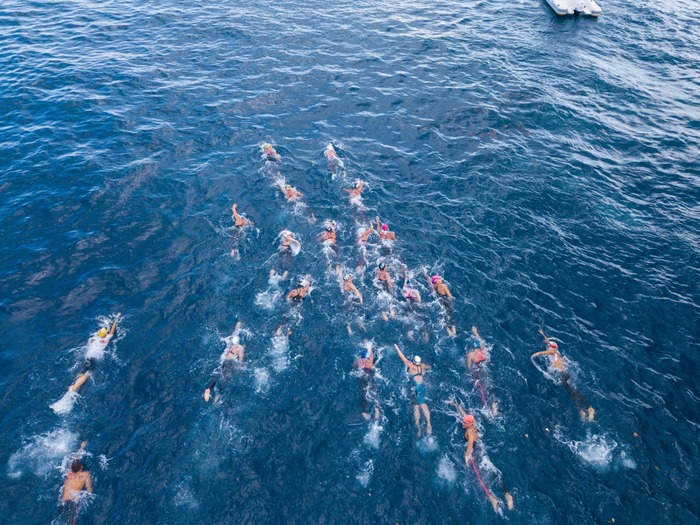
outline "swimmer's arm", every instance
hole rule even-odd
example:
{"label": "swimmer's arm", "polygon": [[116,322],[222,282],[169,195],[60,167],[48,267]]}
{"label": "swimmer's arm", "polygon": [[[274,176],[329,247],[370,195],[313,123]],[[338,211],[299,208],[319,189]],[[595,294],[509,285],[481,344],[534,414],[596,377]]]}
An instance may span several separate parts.
{"label": "swimmer's arm", "polygon": [[239,360],[241,363],[244,359],[245,351],[243,346],[241,346],[237,352],[236,352]]}
{"label": "swimmer's arm", "polygon": [[472,354],[470,351],[467,356],[467,364],[468,368],[471,368],[473,363]]}
{"label": "swimmer's arm", "polygon": [[543,336],[545,343],[549,342],[550,339],[543,330],[541,328],[537,331]]}
{"label": "swimmer's arm", "polygon": [[412,364],[404,355],[396,343],[394,346],[397,351],[400,358],[407,367],[411,365]]}
{"label": "swimmer's arm", "polygon": [[93,492],[93,488],[91,475],[90,472],[86,472],[86,476],[85,485],[86,490],[91,493]]}
{"label": "swimmer's arm", "polygon": [[446,294],[449,299],[453,299],[453,297],[449,289],[449,287],[445,286]]}
{"label": "swimmer's arm", "polygon": [[393,280],[391,277],[391,276],[387,270],[387,281],[389,289],[389,293],[393,291],[393,284],[394,286]]}
{"label": "swimmer's arm", "polygon": [[474,443],[474,439],[471,433],[469,435],[467,446],[465,453],[465,463],[467,463],[472,453]]}
{"label": "swimmer's arm", "polygon": [[369,352],[369,360],[370,368],[373,367],[375,359],[375,357],[374,353],[371,349]]}
{"label": "swimmer's arm", "polygon": [[121,316],[121,313],[117,313],[114,320],[109,332],[109,336],[113,336],[116,330],[117,324]]}
{"label": "swimmer's arm", "polygon": [[531,359],[532,358],[544,355],[555,355],[557,352],[554,350],[543,350],[545,351],[540,351],[535,353],[531,355]]}
{"label": "swimmer's arm", "polygon": [[286,300],[288,300],[295,296],[294,295],[296,291],[296,289],[292,289],[286,296]]}
{"label": "swimmer's arm", "polygon": [[381,229],[381,225],[379,216],[376,217],[377,231],[380,231]]}
{"label": "swimmer's arm", "polygon": [[427,371],[431,370],[432,368],[432,366],[428,364],[423,363],[422,365],[424,370]]}
{"label": "swimmer's arm", "polygon": [[482,341],[483,341],[479,334],[476,326],[472,326],[472,333],[479,342],[483,344]]}
{"label": "swimmer's arm", "polygon": [[433,285],[430,277],[426,271],[424,271],[424,275],[426,279],[427,285],[428,283],[429,288],[434,289],[434,287]]}
{"label": "swimmer's arm", "polygon": [[360,304],[363,304],[363,298],[361,294],[355,285],[353,283],[352,288],[352,290],[355,295],[357,296],[360,301]]}
{"label": "swimmer's arm", "polygon": [[374,224],[370,224],[372,225],[361,234],[361,242],[366,242],[368,237],[374,230]]}
{"label": "swimmer's arm", "polygon": [[457,404],[455,400],[453,400],[448,403],[453,406],[457,409],[460,418],[465,417],[466,413],[462,407],[458,404]]}

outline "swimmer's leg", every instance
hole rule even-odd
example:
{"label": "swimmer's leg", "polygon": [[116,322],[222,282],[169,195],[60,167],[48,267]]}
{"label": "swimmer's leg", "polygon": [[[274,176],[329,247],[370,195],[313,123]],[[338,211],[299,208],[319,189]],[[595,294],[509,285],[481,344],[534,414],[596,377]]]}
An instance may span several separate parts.
{"label": "swimmer's leg", "polygon": [[428,436],[432,436],[432,431],[431,420],[430,411],[428,405],[424,403],[423,402],[420,406],[422,410],[426,420],[426,432]]}
{"label": "swimmer's leg", "polygon": [[68,389],[69,392],[77,392],[81,387],[89,378],[91,374],[88,372],[84,372],[79,375],[74,382]]}
{"label": "swimmer's leg", "polygon": [[421,436],[422,432],[421,433],[420,422],[420,408],[418,404],[414,404],[414,422],[417,429],[417,433],[419,437]]}

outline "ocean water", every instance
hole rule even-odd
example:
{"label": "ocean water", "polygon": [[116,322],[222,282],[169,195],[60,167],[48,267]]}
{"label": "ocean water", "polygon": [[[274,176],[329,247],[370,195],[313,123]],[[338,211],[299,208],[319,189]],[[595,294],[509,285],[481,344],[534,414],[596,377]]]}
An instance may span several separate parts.
{"label": "ocean water", "polygon": [[[6,524],[62,523],[57,506],[67,459],[87,439],[86,465],[94,476],[94,496],[80,506],[77,524],[308,523],[539,523],[700,524],[699,440],[700,98],[700,37],[693,2],[604,0],[601,18],[557,18],[544,2],[272,2],[9,1],[0,6],[0,231],[1,437],[0,514]],[[435,437],[418,439],[413,423],[408,378],[392,344],[434,366],[425,378]],[[542,349],[541,327],[559,343],[575,384],[596,410],[595,422],[582,424],[568,394],[533,352]],[[499,409],[495,418],[486,411],[463,358],[474,325],[491,347],[490,373]],[[492,510],[472,469],[465,466],[463,433],[448,400],[454,397],[473,413],[487,457],[479,462],[481,477],[501,503],[500,515]],[[382,418],[376,423],[362,419],[359,380],[351,367],[364,339],[372,340],[379,357],[375,385]],[[89,336],[117,312],[123,313],[116,337],[77,396],[62,399],[80,368]],[[205,403],[201,396],[239,319],[246,355],[215,402]],[[406,268],[425,301],[416,311],[378,289],[372,278],[381,259],[399,284]],[[443,275],[453,295],[458,336],[450,338],[443,329],[445,313],[426,285],[422,270]],[[379,215],[399,237],[394,245],[357,247],[356,231]],[[365,301],[359,309],[343,298],[334,269],[352,273]],[[305,275],[314,287],[303,305],[290,308],[283,296]],[[303,243],[297,256],[278,253],[279,233],[286,228]],[[348,174],[332,177],[323,150],[333,142]],[[316,242],[328,219],[338,223],[337,252]],[[291,205],[274,185],[283,179],[304,193],[303,204]],[[237,232],[229,216],[232,203],[256,224]],[[361,201],[350,202],[345,191],[356,178],[366,182]],[[261,143],[271,142],[283,158],[279,164],[261,159]],[[513,494],[515,509],[505,511],[499,478]]]}

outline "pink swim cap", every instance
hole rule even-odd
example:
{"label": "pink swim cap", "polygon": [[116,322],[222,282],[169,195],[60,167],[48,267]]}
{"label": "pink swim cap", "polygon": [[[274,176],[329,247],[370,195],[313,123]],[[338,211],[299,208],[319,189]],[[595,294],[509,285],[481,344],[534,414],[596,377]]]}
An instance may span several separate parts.
{"label": "pink swim cap", "polygon": [[470,414],[468,414],[463,417],[462,421],[464,424],[471,425],[473,424],[475,420],[473,416]]}
{"label": "pink swim cap", "polygon": [[435,284],[440,278],[440,276],[438,275],[433,275],[431,279],[432,284]]}
{"label": "pink swim cap", "polygon": [[381,225],[381,229],[384,231],[387,231],[389,228],[387,223],[385,223]]}

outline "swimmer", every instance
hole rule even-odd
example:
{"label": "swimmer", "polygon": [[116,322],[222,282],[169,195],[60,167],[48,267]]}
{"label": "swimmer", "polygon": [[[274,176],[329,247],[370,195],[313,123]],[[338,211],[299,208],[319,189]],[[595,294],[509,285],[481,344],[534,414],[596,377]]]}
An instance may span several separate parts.
{"label": "swimmer", "polygon": [[[460,417],[463,429],[465,430],[464,437],[467,444],[464,456],[465,463],[468,468],[471,465],[479,482],[487,497],[491,503],[495,512],[498,512],[499,503],[495,496],[488,490],[481,477],[477,468],[475,459],[472,454],[479,457],[483,456],[484,452],[480,446],[476,451],[475,446],[478,441],[478,434],[474,425],[475,419],[473,415],[469,414],[453,400],[448,402],[457,409]],[[512,510],[514,506],[512,495],[507,490],[499,475],[498,482],[504,492],[504,496],[508,509]]]}
{"label": "swimmer", "polygon": [[326,147],[324,154],[328,161],[331,173],[335,177],[338,172],[342,171],[343,177],[348,176],[343,162],[338,155],[333,145],[330,142]]}
{"label": "swimmer", "polygon": [[242,325],[241,321],[237,321],[234,331],[227,344],[226,351],[222,358],[222,362],[219,369],[206,388],[202,396],[207,403],[210,400],[213,389],[218,385],[219,392],[215,398],[215,402],[218,400],[229,376],[232,372],[234,362],[243,362],[245,351],[245,347],[240,344],[240,339],[239,335]]}
{"label": "swimmer", "polygon": [[380,411],[376,389],[374,365],[375,361],[375,356],[371,346],[371,342],[364,340],[363,345],[365,348],[360,352],[359,357],[355,360],[354,367],[359,370],[361,374],[360,381],[360,387],[362,398],[362,415],[366,421],[372,417],[367,409],[371,403],[374,407],[374,419],[378,420],[380,416]]}
{"label": "swimmer", "polygon": [[288,293],[285,300],[300,304],[309,292],[311,284],[311,279],[304,279],[299,282],[297,286]]}
{"label": "swimmer", "polygon": [[473,371],[476,385],[480,392],[481,398],[483,403],[487,404],[487,397],[492,399],[491,406],[491,410],[494,418],[497,414],[498,405],[494,399],[493,390],[493,386],[487,364],[490,357],[488,349],[485,342],[480,336],[476,327],[472,326],[472,332],[477,341],[473,341],[473,350],[468,352],[467,357],[467,367]]}
{"label": "swimmer", "polygon": [[289,252],[293,244],[294,245],[301,249],[301,242],[297,240],[294,236],[292,232],[285,230],[282,233],[282,239],[279,246],[279,250],[282,252]]}
{"label": "swimmer", "polygon": [[252,221],[242,216],[237,213],[237,205],[235,202],[232,207],[232,217],[234,221],[236,227],[240,228],[246,226],[253,225]]}
{"label": "swimmer", "polygon": [[[418,306],[422,301],[422,300],[419,290],[416,289],[409,286],[410,276],[406,267],[404,270],[404,280],[401,293],[406,302],[407,308],[407,312],[413,313],[422,326],[423,336],[423,341],[427,343],[430,337],[430,333],[426,322]],[[407,334],[410,340],[414,340],[413,332],[409,329],[408,334]]]}
{"label": "swimmer", "polygon": [[339,264],[336,268],[336,273],[339,277],[342,290],[346,292],[349,292],[355,296],[359,301],[360,305],[364,304],[363,303],[363,298],[361,294],[354,284],[352,275],[348,273],[342,275],[341,268]]}
{"label": "swimmer", "polygon": [[562,384],[572,399],[579,412],[580,417],[583,422],[590,422],[594,421],[595,411],[580,391],[569,383],[570,378],[561,355],[558,349],[558,344],[550,339],[541,328],[538,332],[543,336],[545,343],[547,349],[532,354],[531,358],[542,356],[548,356],[550,365],[559,376]]}
{"label": "swimmer", "polygon": [[421,436],[420,415],[422,411],[426,421],[426,432],[428,436],[432,436],[432,429],[430,417],[430,411],[425,401],[425,391],[424,376],[425,372],[431,369],[431,366],[422,362],[420,356],[416,355],[409,361],[404,355],[396,343],[394,346],[400,358],[407,368],[410,376],[411,389],[414,415],[414,420],[419,437]]}
{"label": "swimmer", "polygon": [[446,330],[449,335],[454,336],[456,335],[456,326],[454,318],[454,311],[452,302],[453,298],[448,286],[443,281],[439,275],[428,276],[427,272],[424,272],[429,285],[435,290],[441,303],[446,310],[447,318]]}
{"label": "swimmer", "polygon": [[391,276],[386,268],[386,263],[383,261],[378,264],[378,268],[376,278],[379,282],[385,289],[390,295],[393,291],[393,280]]}
{"label": "swimmer", "polygon": [[328,241],[332,245],[336,245],[336,240],[337,234],[334,221],[330,221],[325,225],[324,232],[319,235],[318,241],[323,242]]}
{"label": "swimmer", "polygon": [[396,236],[394,232],[390,231],[387,223],[380,224],[380,220],[379,216],[376,217],[377,231],[381,240],[396,240]]}
{"label": "swimmer", "polygon": [[[90,472],[84,469],[81,459],[75,459],[71,462],[70,471],[67,475],[62,489],[61,498],[61,503],[70,502],[77,503],[80,499],[80,494],[84,489],[91,494],[93,491],[92,480]],[[82,452],[87,447],[87,442],[82,442],[80,447]]]}
{"label": "swimmer", "polygon": [[291,201],[295,201],[303,197],[303,193],[302,193],[295,188],[288,184],[284,184],[281,182],[279,182],[279,187],[281,191],[284,195],[287,200]]}
{"label": "swimmer", "polygon": [[88,346],[86,354],[86,360],[83,365],[81,371],[73,383],[68,389],[68,392],[77,392],[90,377],[90,371],[99,359],[115,333],[121,313],[117,313],[109,330],[104,327],[100,328],[88,341]]}
{"label": "swimmer", "polygon": [[362,192],[364,188],[364,182],[359,179],[356,179],[351,189],[345,188],[344,189],[349,195],[350,200],[360,197]]}
{"label": "swimmer", "polygon": [[266,160],[277,162],[281,162],[281,157],[276,151],[272,145],[268,143],[263,143],[261,147],[263,154]]}

